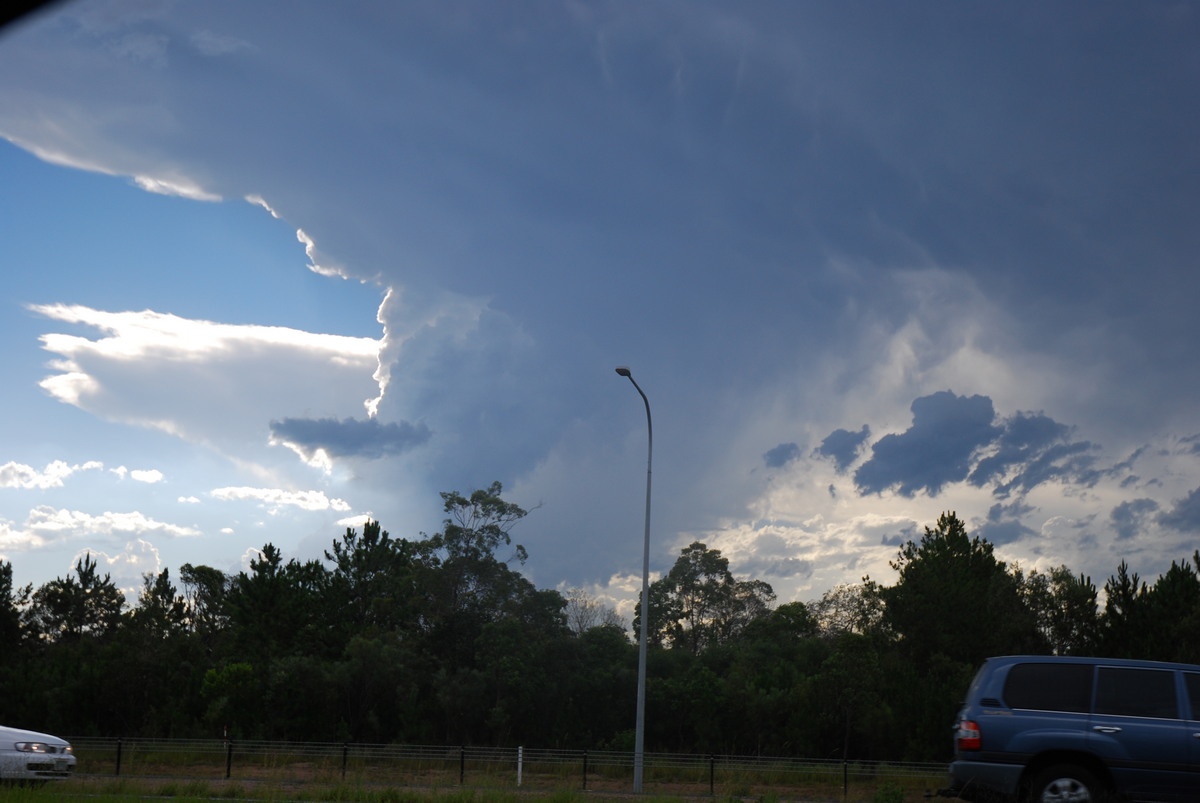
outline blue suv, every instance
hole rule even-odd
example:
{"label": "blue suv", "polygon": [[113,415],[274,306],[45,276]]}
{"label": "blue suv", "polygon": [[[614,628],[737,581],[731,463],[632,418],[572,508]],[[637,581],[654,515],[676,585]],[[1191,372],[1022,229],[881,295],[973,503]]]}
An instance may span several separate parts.
{"label": "blue suv", "polygon": [[1152,801],[1200,801],[1200,666],[1133,660],[1051,656],[1008,656],[988,659],[975,675],[955,726],[955,760],[950,766],[951,788],[945,792],[969,801],[1016,800],[1037,803],[1082,803],[1113,800]]}

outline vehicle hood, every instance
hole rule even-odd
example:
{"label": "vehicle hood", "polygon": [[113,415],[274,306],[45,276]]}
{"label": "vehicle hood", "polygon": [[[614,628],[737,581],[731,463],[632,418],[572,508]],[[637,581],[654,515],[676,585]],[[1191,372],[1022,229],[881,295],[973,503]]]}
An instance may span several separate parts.
{"label": "vehicle hood", "polygon": [[69,743],[64,739],[43,733],[15,728],[0,726],[0,747],[12,742],[40,742],[57,745],[65,745]]}

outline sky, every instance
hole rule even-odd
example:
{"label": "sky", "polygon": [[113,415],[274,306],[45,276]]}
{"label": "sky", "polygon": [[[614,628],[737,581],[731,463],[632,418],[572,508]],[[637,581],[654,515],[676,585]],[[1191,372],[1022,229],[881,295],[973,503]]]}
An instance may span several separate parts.
{"label": "sky", "polygon": [[722,551],[736,576],[770,582],[780,602],[807,601],[865,576],[890,585],[898,549],[949,510],[1025,572],[1065,566],[1102,586],[1121,561],[1150,581],[1200,547],[1200,269],[1200,7],[1188,2],[942,3],[653,0],[643,3],[536,0],[275,1],[67,0],[0,28],[0,553],[20,586],[62,577],[87,552],[135,599],[142,575],[193,563],[239,572],[266,542],[299,561],[319,559],[337,537],[371,517],[397,538],[439,531],[442,493],[503,484],[505,498],[531,511],[511,534],[530,554],[521,571],[540,588],[581,589],[629,616],[640,585],[648,440],[646,412],[636,389],[613,368],[626,365],[649,399],[653,421],[651,574],[662,575],[693,540]]}

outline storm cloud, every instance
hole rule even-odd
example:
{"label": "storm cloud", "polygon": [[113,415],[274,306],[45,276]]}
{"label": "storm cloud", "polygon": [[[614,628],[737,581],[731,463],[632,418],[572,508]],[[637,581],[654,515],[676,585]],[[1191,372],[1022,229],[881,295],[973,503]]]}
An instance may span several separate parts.
{"label": "storm cloud", "polygon": [[972,458],[979,450],[995,441],[1004,431],[994,424],[995,414],[991,399],[980,395],[960,397],[949,390],[916,399],[910,407],[913,414],[912,426],[903,433],[886,435],[872,446],[870,459],[856,470],[853,480],[862,494],[881,493],[892,488],[902,496],[911,496],[921,490],[935,496],[946,484],[963,481],[971,471]]}
{"label": "storm cloud", "polygon": [[415,425],[407,422],[394,423],[382,423],[373,418],[365,420],[349,418],[340,420],[331,418],[312,419],[300,418],[286,418],[270,423],[271,438],[290,447],[309,459],[319,450],[332,458],[354,457],[368,459],[376,459],[401,454],[428,441],[432,433],[424,424]]}

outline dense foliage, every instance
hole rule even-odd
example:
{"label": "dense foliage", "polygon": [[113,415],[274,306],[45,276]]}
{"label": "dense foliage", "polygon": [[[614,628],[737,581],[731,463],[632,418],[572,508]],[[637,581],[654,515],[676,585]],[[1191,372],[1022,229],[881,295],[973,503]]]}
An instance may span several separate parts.
{"label": "dense foliage", "polygon": [[[446,518],[441,532],[412,541],[393,538],[374,521],[333,541],[322,562],[284,561],[278,549],[267,543],[246,571],[231,576],[204,565],[149,576],[132,606],[90,557],[81,558],[71,575],[34,588],[13,588],[11,563],[0,562],[0,722],[70,735],[263,738],[289,740],[513,745],[630,750],[638,649],[611,614],[581,595],[534,588],[518,571],[526,552],[508,534],[527,511],[502,499],[500,483],[468,495],[442,493]],[[833,589],[814,602],[777,605],[766,582],[735,579],[721,552],[693,542],[650,591],[647,750],[937,761],[947,756],[949,724],[973,671],[987,655],[1022,652],[1092,654],[1200,662],[1200,551],[1147,586],[1123,562],[1105,585],[1103,609],[1092,581],[1061,567],[1044,574],[1006,565],[951,512],[899,550],[891,587],[872,580]]]}

